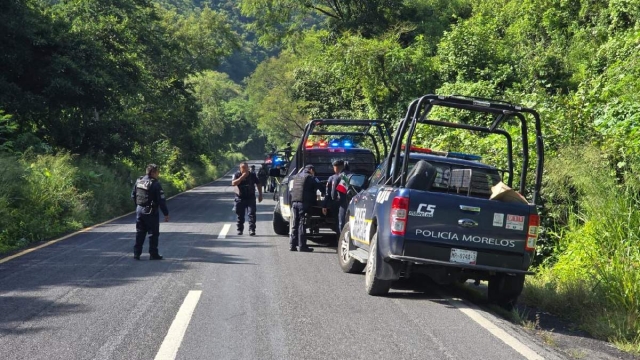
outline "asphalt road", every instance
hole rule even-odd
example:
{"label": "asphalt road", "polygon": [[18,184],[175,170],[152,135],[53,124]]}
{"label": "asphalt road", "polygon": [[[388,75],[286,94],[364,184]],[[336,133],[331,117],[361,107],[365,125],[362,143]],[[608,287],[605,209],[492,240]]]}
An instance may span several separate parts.
{"label": "asphalt road", "polygon": [[[474,311],[466,301],[453,300],[439,290],[421,292],[394,288],[389,297],[371,297],[365,294],[364,276],[341,273],[335,249],[310,243],[317,250],[313,253],[293,253],[288,251],[288,238],[275,235],[270,225],[274,202],[269,199],[258,205],[258,228],[256,237],[236,236],[229,175],[220,180],[170,199],[171,222],[161,224],[160,251],[165,257],[165,261],[149,261],[145,252],[141,261],[133,261],[134,216],[130,215],[68,239],[0,264],[0,359],[154,359],[161,349],[177,349],[176,359],[522,359],[526,357],[506,343],[500,332],[509,334],[521,346],[542,358],[560,358],[559,354],[516,327],[482,311]],[[487,321],[483,327],[468,315],[469,310]],[[218,238],[226,223],[231,225],[227,237]],[[196,306],[190,314],[187,303]]]}

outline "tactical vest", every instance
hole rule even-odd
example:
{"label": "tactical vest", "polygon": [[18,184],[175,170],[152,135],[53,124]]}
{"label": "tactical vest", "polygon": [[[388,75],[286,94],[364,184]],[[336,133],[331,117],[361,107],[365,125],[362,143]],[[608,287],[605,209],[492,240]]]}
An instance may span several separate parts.
{"label": "tactical vest", "polygon": [[293,186],[291,192],[291,202],[303,202],[304,198],[304,186],[306,179],[312,175],[306,172],[304,172],[292,178]]}
{"label": "tactical vest", "polygon": [[154,180],[153,178],[144,179],[142,176],[136,183],[136,204],[143,207],[148,207],[153,205],[149,195],[150,195],[150,190]]}
{"label": "tactical vest", "polygon": [[239,198],[245,199],[249,199],[253,197],[255,197],[255,184],[253,178],[254,174],[251,174],[239,184],[237,186],[238,190],[237,194]]}

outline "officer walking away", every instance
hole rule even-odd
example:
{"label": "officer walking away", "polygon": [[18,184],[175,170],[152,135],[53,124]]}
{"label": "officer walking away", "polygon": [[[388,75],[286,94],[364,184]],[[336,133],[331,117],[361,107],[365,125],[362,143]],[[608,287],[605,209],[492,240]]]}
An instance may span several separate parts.
{"label": "officer walking away", "polygon": [[150,260],[162,260],[163,256],[159,254],[158,250],[159,232],[159,216],[158,207],[163,212],[165,222],[169,222],[169,212],[166,203],[164,192],[158,179],[159,175],[159,167],[155,164],[149,164],[146,169],[146,175],[138,179],[131,193],[131,198],[136,202],[136,241],[134,247],[134,259],[139,260],[141,255],[144,242],[147,233],[150,233],[149,242],[149,248]]}
{"label": "officer walking away", "polygon": [[345,223],[345,216],[349,203],[344,182],[341,183],[342,179],[348,176],[349,172],[345,168],[345,162],[342,160],[336,160],[332,163],[333,167],[334,173],[328,180],[325,192],[325,204],[323,210],[323,214],[326,215],[329,208],[336,225],[336,232],[340,234]]}
{"label": "officer walking away", "polygon": [[268,175],[265,168],[264,164],[263,164],[257,174],[258,178],[263,189],[266,188]]}
{"label": "officer walking away", "polygon": [[257,186],[258,192],[258,200],[260,203],[263,199],[261,183],[254,172],[250,172],[247,162],[240,163],[240,171],[235,173],[232,180],[231,185],[236,187],[235,192],[235,210],[237,217],[237,234],[242,235],[244,230],[245,214],[248,213],[249,221],[249,232],[250,236],[255,236],[256,224],[256,202],[255,189]]}
{"label": "officer walking away", "polygon": [[317,191],[321,189],[321,183],[315,176],[315,170],[313,165],[306,165],[303,170],[292,179],[293,185],[291,192],[292,210],[290,246],[290,251],[311,252],[315,249],[307,247],[306,238],[305,218],[311,207],[315,206],[317,201]]}

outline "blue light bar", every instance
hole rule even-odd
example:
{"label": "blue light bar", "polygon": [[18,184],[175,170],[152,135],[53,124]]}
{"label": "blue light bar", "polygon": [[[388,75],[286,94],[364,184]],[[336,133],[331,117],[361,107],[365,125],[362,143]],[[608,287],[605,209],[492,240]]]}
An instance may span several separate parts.
{"label": "blue light bar", "polygon": [[347,140],[344,140],[343,142],[343,146],[346,147],[352,147],[352,145],[353,145],[351,141]]}
{"label": "blue light bar", "polygon": [[276,157],[274,161],[275,163],[279,163],[283,162],[283,159],[279,157]]}
{"label": "blue light bar", "polygon": [[340,145],[338,141],[332,141],[330,144],[331,147],[338,147]]}
{"label": "blue light bar", "polygon": [[482,160],[482,157],[477,155],[468,154],[456,152],[448,152],[447,157],[456,158],[466,160],[474,161],[478,161]]}

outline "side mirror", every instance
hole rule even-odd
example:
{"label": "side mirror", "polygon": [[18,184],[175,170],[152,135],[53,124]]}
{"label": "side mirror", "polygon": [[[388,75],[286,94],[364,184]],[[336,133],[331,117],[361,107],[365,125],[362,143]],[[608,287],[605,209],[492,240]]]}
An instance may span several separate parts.
{"label": "side mirror", "polygon": [[[286,175],[286,171],[285,169],[277,168],[271,168],[269,171],[269,176],[274,177],[283,177]],[[284,169],[285,175],[282,174],[282,173]]]}
{"label": "side mirror", "polygon": [[358,174],[354,174],[349,177],[349,185],[352,186],[357,189],[361,189],[365,187],[367,182],[367,177],[364,175]]}

